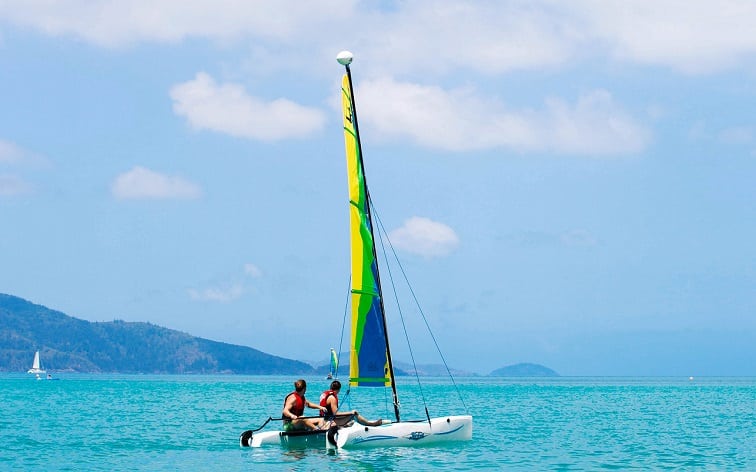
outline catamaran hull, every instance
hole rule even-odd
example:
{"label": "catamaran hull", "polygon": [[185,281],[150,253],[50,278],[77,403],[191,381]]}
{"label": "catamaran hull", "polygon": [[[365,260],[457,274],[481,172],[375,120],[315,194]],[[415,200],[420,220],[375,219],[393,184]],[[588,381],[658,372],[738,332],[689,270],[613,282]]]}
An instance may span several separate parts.
{"label": "catamaran hull", "polygon": [[249,431],[245,431],[240,437],[240,447],[259,447],[269,445],[278,445],[290,448],[325,447],[326,441],[326,431],[296,431],[292,432],[278,431],[268,431],[256,433]]}
{"label": "catamaran hull", "polygon": [[393,423],[376,427],[367,427],[356,423],[352,426],[339,429],[327,439],[327,447],[348,449],[353,448],[384,447],[394,447],[435,445],[448,442],[471,440],[472,436],[472,416],[467,415],[463,416],[455,416],[432,418],[430,422],[407,422]]}
{"label": "catamaran hull", "polygon": [[331,449],[344,449],[382,447],[405,447],[430,446],[450,442],[472,440],[472,415],[432,418],[430,424],[426,421],[392,423],[375,427],[364,426],[356,423],[352,426],[332,429],[328,431],[310,431],[296,432],[270,431],[255,433],[248,431],[241,435],[239,444],[243,447],[260,447],[268,445],[277,445],[291,448],[324,447]]}

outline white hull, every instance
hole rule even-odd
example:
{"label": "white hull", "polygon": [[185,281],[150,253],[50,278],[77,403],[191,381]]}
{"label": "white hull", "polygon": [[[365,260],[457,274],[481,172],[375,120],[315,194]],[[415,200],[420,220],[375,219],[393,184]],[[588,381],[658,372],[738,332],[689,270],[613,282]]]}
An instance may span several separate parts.
{"label": "white hull", "polygon": [[326,444],[326,430],[322,431],[316,431],[296,432],[292,433],[281,431],[268,431],[255,433],[249,438],[245,438],[244,433],[240,438],[240,445],[243,447],[259,447],[269,445],[277,445],[292,448],[318,447],[323,448]]}
{"label": "white hull", "polygon": [[320,447],[344,449],[379,447],[413,447],[440,444],[450,442],[472,440],[472,415],[432,418],[430,424],[426,421],[391,423],[374,427],[364,426],[356,423],[352,426],[340,428],[329,432],[324,431],[297,433],[293,434],[280,431],[270,431],[253,434],[251,438],[240,440],[240,446],[260,447],[267,445],[279,445],[289,447]]}
{"label": "white hull", "polygon": [[343,448],[388,447],[418,446],[433,445],[449,442],[472,440],[472,416],[466,415],[464,416],[455,416],[432,418],[429,425],[428,421],[418,422],[407,422],[393,423],[376,427],[368,427],[356,423],[350,427],[339,429],[334,436],[335,445],[327,443],[329,447]]}

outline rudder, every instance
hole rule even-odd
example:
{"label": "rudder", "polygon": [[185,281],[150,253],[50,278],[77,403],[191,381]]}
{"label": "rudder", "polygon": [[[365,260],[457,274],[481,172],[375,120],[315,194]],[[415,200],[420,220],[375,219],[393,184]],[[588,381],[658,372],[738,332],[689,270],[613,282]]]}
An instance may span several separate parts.
{"label": "rudder", "polygon": [[251,445],[251,440],[253,435],[253,431],[252,430],[248,430],[243,432],[240,436],[240,446],[243,447],[250,447]]}

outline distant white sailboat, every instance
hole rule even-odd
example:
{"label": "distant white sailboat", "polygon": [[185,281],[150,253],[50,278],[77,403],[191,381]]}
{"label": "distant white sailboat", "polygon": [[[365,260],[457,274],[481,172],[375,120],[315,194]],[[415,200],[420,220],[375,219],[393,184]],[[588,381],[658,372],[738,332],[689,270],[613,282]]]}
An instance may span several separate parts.
{"label": "distant white sailboat", "polygon": [[40,374],[46,374],[46,370],[41,368],[40,359],[40,352],[37,350],[35,354],[32,367],[26,373],[32,374],[36,374],[38,379],[39,379]]}

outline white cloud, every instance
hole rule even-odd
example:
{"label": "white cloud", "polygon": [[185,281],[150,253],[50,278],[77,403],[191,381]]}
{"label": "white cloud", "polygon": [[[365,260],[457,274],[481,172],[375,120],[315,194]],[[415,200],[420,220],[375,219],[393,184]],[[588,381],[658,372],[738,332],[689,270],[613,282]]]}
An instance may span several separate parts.
{"label": "white cloud", "polygon": [[0,164],[15,166],[21,166],[29,168],[45,168],[49,166],[48,160],[44,157],[21,147],[10,141],[0,139]]}
{"label": "white cloud", "polygon": [[491,104],[487,104],[470,90],[465,89],[446,91],[439,87],[423,86],[384,78],[384,79],[360,81],[356,95],[359,99],[360,115],[366,123],[371,123],[376,132],[385,137],[409,137],[419,144],[428,147],[459,151],[506,146],[517,148],[529,147],[536,140],[532,128],[525,118],[500,109],[494,114]]}
{"label": "white cloud", "polygon": [[752,128],[745,126],[736,126],[738,127],[733,127],[722,130],[719,134],[720,139],[725,143],[734,144],[748,144],[754,141],[754,132]]}
{"label": "white cloud", "polygon": [[389,238],[392,244],[399,249],[426,257],[439,257],[449,255],[459,244],[459,239],[453,229],[446,225],[427,218],[415,216],[406,220],[403,226],[394,230],[389,233]]}
{"label": "white cloud", "polygon": [[177,42],[190,38],[204,38],[220,42],[240,41],[280,58],[280,51],[305,44],[310,56],[343,46],[345,25],[360,25],[349,32],[348,41],[354,51],[369,59],[366,66],[406,73],[422,70],[424,75],[462,70],[496,74],[518,69],[555,68],[576,59],[609,55],[621,61],[660,65],[692,73],[712,72],[736,66],[742,59],[756,54],[756,2],[741,0],[698,1],[693,8],[688,0],[577,0],[569,2],[538,0],[529,2],[416,0],[411,2],[394,2],[388,10],[367,2],[333,0],[316,2],[219,0],[211,2],[131,0],[127,1],[87,0],[13,2],[0,0],[0,18],[54,36],[73,36],[104,47],[117,47],[139,42]]}
{"label": "white cloud", "polygon": [[749,0],[723,0],[691,3],[685,0],[644,1],[600,0],[585,0],[573,4],[587,29],[603,44],[607,45],[615,57],[626,61],[655,64],[671,67],[689,73],[708,73],[736,66],[743,58],[756,54],[756,30],[753,26],[756,19],[756,3]]}
{"label": "white cloud", "polygon": [[[20,169],[35,169],[46,168],[49,163],[45,158],[20,147],[12,142],[0,139],[0,166],[18,171]],[[34,192],[34,186],[19,175],[15,173],[0,174],[0,197],[16,196],[30,194]]]}
{"label": "white cloud", "polygon": [[53,36],[71,35],[101,46],[118,47],[141,41],[176,42],[191,37],[198,37],[225,40],[249,36],[265,38],[284,39],[299,35],[311,25],[337,21],[350,11],[349,5],[343,1],[327,0],[286,4],[277,0],[257,0],[252,2],[242,0],[178,1],[127,0],[114,2],[107,0],[58,0],[60,1],[26,2],[0,1],[0,16],[21,25],[33,27]]}
{"label": "white cloud", "polygon": [[500,74],[513,70],[555,66],[564,63],[574,55],[583,35],[565,13],[567,9],[551,2],[449,1],[439,2],[429,1],[402,2],[395,11],[391,11],[364,22],[368,26],[361,38],[361,50],[372,64],[380,64],[381,69],[407,73],[420,70],[424,74],[437,74],[456,70],[475,71],[487,74]]}
{"label": "white cloud", "polygon": [[[200,289],[193,288],[188,290],[188,294],[192,300],[200,301],[223,302],[229,302],[237,299],[254,289],[253,286],[240,278],[238,274],[231,277],[227,280],[214,283],[211,287]],[[250,278],[259,278],[263,275],[261,269],[254,264],[250,263],[243,264],[244,275]]]}
{"label": "white cloud", "polygon": [[28,194],[32,192],[32,186],[18,176],[9,174],[0,174],[0,196],[12,196]]}
{"label": "white cloud", "polygon": [[499,74],[518,69],[549,69],[582,59],[607,55],[623,62],[660,65],[689,73],[710,73],[738,66],[741,60],[756,55],[756,2],[748,0],[726,0],[690,3],[686,0],[581,0],[566,2],[547,0],[524,2],[479,1],[436,2],[428,1],[404,2],[397,11],[382,15],[377,26],[364,33],[375,39],[365,39],[365,52],[379,63],[388,65],[391,70],[434,72],[457,70],[472,70],[489,74]]}
{"label": "white cloud", "polygon": [[533,125],[539,130],[539,138],[546,138],[542,142],[551,150],[562,153],[600,155],[633,153],[643,150],[650,138],[650,131],[638,123],[615,103],[611,94],[605,90],[596,90],[580,97],[574,107],[558,99],[547,100],[547,109],[537,118],[538,122]]}
{"label": "white cloud", "polygon": [[470,89],[445,90],[438,87],[425,86],[386,79],[360,81],[357,92],[362,119],[371,124],[374,131],[382,138],[408,138],[425,147],[456,151],[502,148],[524,151],[546,151],[562,153],[600,155],[638,152],[646,145],[650,133],[615,103],[610,93],[604,90],[596,90],[580,97],[574,106],[557,99],[548,100],[543,110],[510,110],[490,98],[483,98]]}
{"label": "white cloud", "polygon": [[249,276],[254,278],[258,278],[262,276],[262,271],[256,265],[249,263],[248,263],[244,265],[244,273]]}
{"label": "white cloud", "polygon": [[245,290],[241,284],[234,284],[223,288],[209,288],[200,290],[196,289],[189,289],[188,291],[189,295],[192,300],[200,301],[229,302],[238,299],[244,294]]}
{"label": "white cloud", "polygon": [[196,75],[195,79],[175,86],[171,89],[170,94],[174,102],[173,107],[175,113],[186,118],[192,126],[198,129],[207,129],[239,137],[269,141],[293,137],[303,137],[324,127],[325,118],[321,110],[305,107],[285,99],[279,99],[269,102],[248,95],[242,86],[235,84],[218,84],[208,74],[200,72]]}
{"label": "white cloud", "polygon": [[0,139],[0,163],[10,164],[14,164],[19,162],[23,160],[25,153],[21,148],[14,144],[10,142],[6,141]]}
{"label": "white cloud", "polygon": [[192,199],[201,196],[201,189],[196,185],[180,177],[164,175],[142,167],[138,166],[131,170],[116,177],[111,186],[111,192],[117,199]]}

